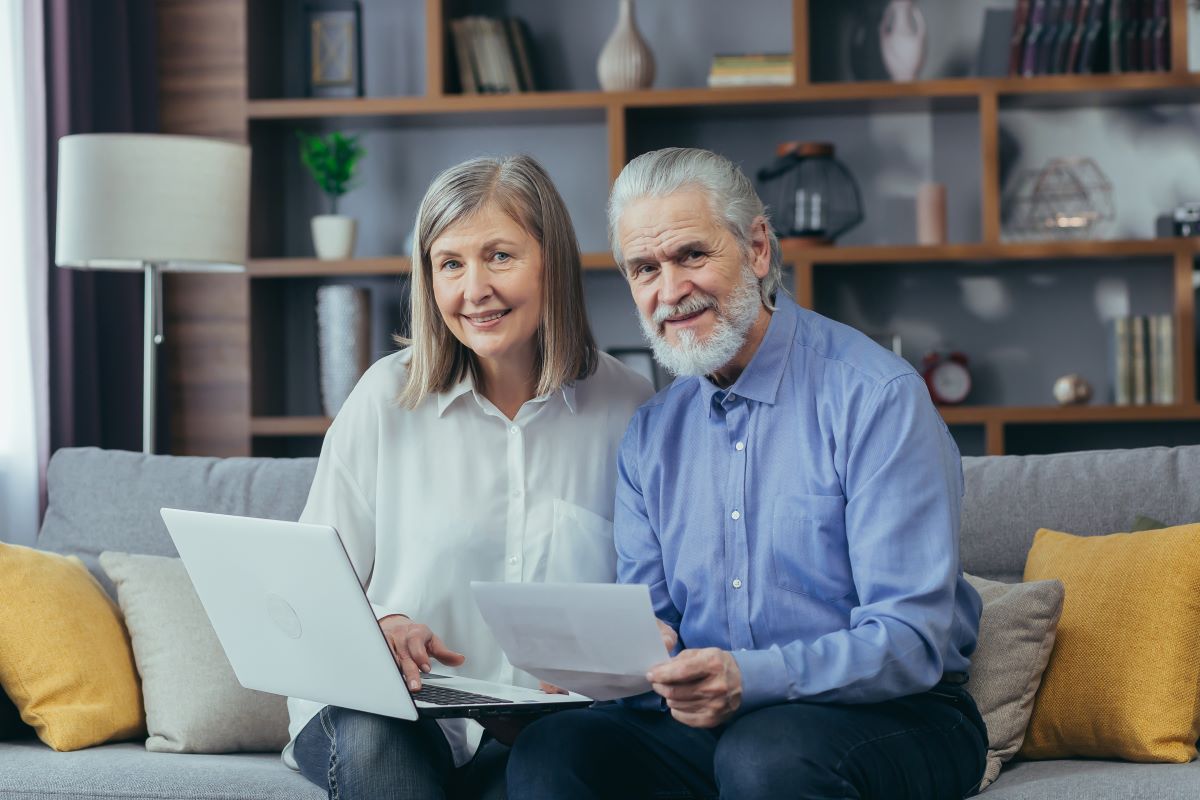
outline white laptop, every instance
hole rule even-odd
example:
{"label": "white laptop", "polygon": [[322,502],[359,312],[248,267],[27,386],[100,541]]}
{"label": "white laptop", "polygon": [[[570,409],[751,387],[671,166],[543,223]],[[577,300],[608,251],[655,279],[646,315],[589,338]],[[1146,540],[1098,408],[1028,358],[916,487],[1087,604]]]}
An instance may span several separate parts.
{"label": "white laptop", "polygon": [[474,717],[538,712],[590,705],[591,700],[578,694],[548,694],[539,690],[434,673],[422,675],[422,689],[410,693],[336,531],[328,526],[224,515],[163,508],[160,512],[239,682],[248,688],[409,720],[425,717]]}

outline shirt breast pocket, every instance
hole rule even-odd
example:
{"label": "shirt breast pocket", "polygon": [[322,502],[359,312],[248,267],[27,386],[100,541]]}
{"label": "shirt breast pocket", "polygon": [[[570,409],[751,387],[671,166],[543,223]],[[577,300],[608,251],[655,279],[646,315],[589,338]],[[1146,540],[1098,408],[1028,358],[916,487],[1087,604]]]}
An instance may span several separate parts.
{"label": "shirt breast pocket", "polygon": [[553,531],[548,550],[545,580],[549,582],[589,582],[612,583],[616,577],[616,554],[613,537],[613,522],[585,508],[555,498],[553,505]]}
{"label": "shirt breast pocket", "polygon": [[776,583],[781,589],[809,596],[827,603],[836,603],[852,594],[854,586],[845,533],[845,502],[843,496],[799,495],[781,497],[776,500],[772,516],[771,533],[772,557]]}

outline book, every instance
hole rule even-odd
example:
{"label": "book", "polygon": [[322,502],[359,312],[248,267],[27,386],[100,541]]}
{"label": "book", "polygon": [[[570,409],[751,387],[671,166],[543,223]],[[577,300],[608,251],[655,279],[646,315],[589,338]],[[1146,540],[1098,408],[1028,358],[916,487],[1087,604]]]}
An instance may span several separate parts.
{"label": "book", "polygon": [[793,84],[793,77],[790,73],[786,76],[780,75],[709,75],[707,82],[708,87],[753,86],[789,86]]}
{"label": "book", "polygon": [[1112,319],[1110,339],[1112,394],[1112,401],[1115,406],[1131,406],[1133,399],[1132,346],[1130,318],[1123,316]]}
{"label": "book", "polygon": [[1078,17],[1080,5],[1085,0],[1065,0],[1058,28],[1051,72],[1055,74],[1064,74],[1070,71],[1068,63],[1071,43],[1074,37],[1074,33],[1080,21]]}
{"label": "book", "polygon": [[523,91],[537,91],[532,64],[530,41],[524,21],[517,17],[511,17],[506,20],[510,44],[513,51]]}
{"label": "book", "polygon": [[1149,367],[1150,362],[1147,323],[1147,318],[1143,316],[1135,316],[1130,319],[1130,370],[1132,374],[1132,405],[1146,405],[1149,401],[1150,394]]}
{"label": "book", "polygon": [[1008,75],[1015,76],[1021,74],[1022,58],[1025,39],[1027,35],[1030,7],[1030,0],[1018,0],[1014,13],[1012,32],[1009,43],[1009,50]]}
{"label": "book", "polygon": [[1149,317],[1149,325],[1151,388],[1151,403],[1162,405],[1170,405],[1176,402],[1174,317],[1170,314],[1159,314]]}
{"label": "book", "polygon": [[1156,0],[1140,0],[1141,15],[1140,16],[1137,46],[1139,50],[1139,63],[1142,71],[1154,71],[1154,40],[1153,36],[1155,27],[1155,10]]}
{"label": "book", "polygon": [[1155,0],[1152,34],[1152,54],[1153,70],[1158,71],[1170,71],[1170,21],[1171,17],[1170,0]]}
{"label": "book", "polygon": [[1124,0],[1124,10],[1121,35],[1122,33],[1122,71],[1127,72],[1137,72],[1142,70],[1141,59],[1141,24],[1142,0]]}
{"label": "book", "polygon": [[479,93],[479,85],[477,77],[477,67],[473,59],[469,34],[465,29],[465,23],[463,19],[454,19],[449,22],[461,93],[472,95]]}
{"label": "book", "polygon": [[1047,9],[1049,0],[1031,0],[1028,25],[1023,50],[1021,76],[1031,77],[1037,74],[1038,56],[1042,38],[1045,34]]}
{"label": "book", "polygon": [[1045,75],[1053,73],[1054,60],[1065,0],[1048,0],[1045,17],[1045,22],[1039,40],[1037,49],[1035,75]]}
{"label": "book", "polygon": [[1137,0],[1109,0],[1108,12],[1108,40],[1109,72],[1116,74],[1125,71],[1126,62],[1123,56],[1123,39],[1125,22],[1126,4]]}
{"label": "book", "polygon": [[1100,71],[1101,57],[1104,51],[1101,45],[1106,19],[1107,0],[1090,0],[1089,14],[1083,30],[1080,45],[1080,51],[1075,66],[1077,72],[1083,74],[1090,74]]}
{"label": "book", "polygon": [[522,91],[521,84],[512,50],[510,45],[505,22],[497,18],[485,18],[489,44],[497,64],[500,76],[500,91],[507,93],[516,93]]}

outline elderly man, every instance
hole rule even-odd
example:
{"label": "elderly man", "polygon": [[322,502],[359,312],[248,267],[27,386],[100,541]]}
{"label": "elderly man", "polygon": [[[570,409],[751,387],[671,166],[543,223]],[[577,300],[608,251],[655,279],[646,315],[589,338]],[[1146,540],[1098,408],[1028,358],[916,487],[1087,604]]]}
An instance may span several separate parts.
{"label": "elderly man", "polygon": [[959,453],[913,368],[858,332],[797,306],[780,288],[780,251],[760,200],[738,167],[707,150],[667,149],[641,155],[622,170],[608,206],[611,241],[658,360],[679,378],[636,412],[621,446],[614,527],[621,582],[646,584],[673,656],[650,671],[652,695],[550,716],[529,726],[517,741],[508,768],[510,798],[625,798],[670,796],[757,798],[961,798],[975,792],[984,770],[987,731],[964,685],[981,613],[980,598],[962,578],[958,557],[959,514],[963,487]]}

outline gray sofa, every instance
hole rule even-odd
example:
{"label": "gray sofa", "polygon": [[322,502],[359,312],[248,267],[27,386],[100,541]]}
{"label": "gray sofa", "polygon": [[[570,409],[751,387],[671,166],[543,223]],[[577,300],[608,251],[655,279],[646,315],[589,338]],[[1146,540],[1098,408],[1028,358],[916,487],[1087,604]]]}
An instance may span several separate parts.
{"label": "gray sofa", "polygon": [[[968,495],[963,516],[962,555],[965,570],[995,580],[1020,581],[1027,550],[1038,526],[1080,533],[1100,533],[1129,529],[1134,514],[1142,513],[1175,524],[1200,520],[1200,446],[1023,457],[964,458]],[[79,554],[106,583],[95,559],[104,550],[175,555],[157,511],[162,505],[295,520],[301,510],[316,463],[311,459],[220,459],[150,456],[89,448],[56,452],[49,471],[50,503],[38,544],[48,550]],[[56,753],[35,740],[0,742],[0,798],[220,798],[285,798],[319,800],[324,794],[282,764],[277,754],[183,755],[147,752],[140,742],[114,744],[71,753]],[[1200,762],[1171,765],[1072,760],[1010,764],[983,796],[1003,800],[1142,798],[1157,800],[1193,800],[1200,797]]]}

